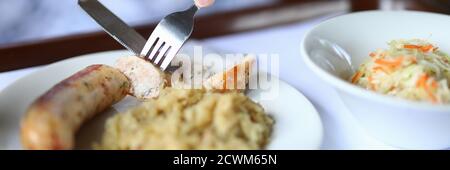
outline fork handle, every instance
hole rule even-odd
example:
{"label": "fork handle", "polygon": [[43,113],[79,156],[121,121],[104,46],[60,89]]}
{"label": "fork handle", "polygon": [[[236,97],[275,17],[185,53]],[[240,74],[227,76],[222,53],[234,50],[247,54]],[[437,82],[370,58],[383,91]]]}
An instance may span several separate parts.
{"label": "fork handle", "polygon": [[195,5],[193,5],[188,9],[183,12],[185,12],[190,15],[193,16],[194,16],[199,9],[199,7],[194,4]]}

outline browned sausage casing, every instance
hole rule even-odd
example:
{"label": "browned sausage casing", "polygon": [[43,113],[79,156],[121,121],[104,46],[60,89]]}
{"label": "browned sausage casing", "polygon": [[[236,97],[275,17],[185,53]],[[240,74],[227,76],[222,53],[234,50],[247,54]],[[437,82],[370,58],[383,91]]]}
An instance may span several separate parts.
{"label": "browned sausage casing", "polygon": [[118,70],[112,67],[104,65],[92,65],[80,71],[56,85],[35,101],[29,108],[21,123],[21,131],[22,143],[25,149],[72,149],[74,146],[74,137],[76,132],[84,122],[98,113],[103,111],[126,96],[130,87],[127,77]]}

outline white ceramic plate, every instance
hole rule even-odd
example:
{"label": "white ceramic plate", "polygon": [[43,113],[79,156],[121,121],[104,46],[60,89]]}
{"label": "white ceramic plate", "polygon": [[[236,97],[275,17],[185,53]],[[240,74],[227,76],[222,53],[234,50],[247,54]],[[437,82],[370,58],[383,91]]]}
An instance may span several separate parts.
{"label": "white ceramic plate", "polygon": [[[105,64],[112,65],[119,56],[131,55],[125,51],[110,51],[82,56],[58,62],[20,79],[3,90],[0,94],[0,149],[21,149],[19,133],[19,122],[23,114],[32,101],[42,94],[58,82],[78,71],[92,64]],[[248,94],[252,99],[262,104],[265,109],[276,121],[271,141],[268,146],[268,149],[319,149],[321,145],[323,133],[322,124],[319,115],[313,106],[304,96],[291,86],[282,81],[279,81],[279,89],[277,98],[269,100],[261,100],[260,95],[266,92],[273,92],[273,88],[266,90],[251,90]],[[116,112],[125,110],[135,105],[136,101],[131,97],[127,97],[107,111],[98,115],[92,120],[86,123],[80,130],[77,135],[77,148],[82,149],[89,149],[93,142],[98,140],[102,133],[105,120]]]}

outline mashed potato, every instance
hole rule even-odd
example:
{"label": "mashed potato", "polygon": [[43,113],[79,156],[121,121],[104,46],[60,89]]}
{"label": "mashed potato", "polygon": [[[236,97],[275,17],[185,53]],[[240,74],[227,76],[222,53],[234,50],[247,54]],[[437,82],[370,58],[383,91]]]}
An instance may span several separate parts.
{"label": "mashed potato", "polygon": [[273,124],[273,120],[265,114],[263,108],[241,93],[221,93],[209,92],[202,90],[188,90],[167,88],[163,90],[160,97],[156,99],[148,101],[137,107],[127,112],[118,114],[108,120],[106,126],[105,132],[101,143],[95,146],[98,149],[263,149],[268,142]]}

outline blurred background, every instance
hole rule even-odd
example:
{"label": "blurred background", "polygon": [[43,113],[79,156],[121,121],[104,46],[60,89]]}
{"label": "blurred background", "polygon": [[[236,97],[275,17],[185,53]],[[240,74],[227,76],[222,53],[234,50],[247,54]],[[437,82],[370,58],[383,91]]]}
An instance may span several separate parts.
{"label": "blurred background", "polygon": [[[18,42],[66,35],[70,34],[87,32],[99,30],[99,26],[90,19],[77,5],[77,0],[0,0],[0,44]],[[187,8],[192,2],[192,0],[101,0],[101,2],[121,18],[131,25],[137,25],[156,21],[171,12]],[[242,8],[259,6],[272,4],[275,0],[218,0],[215,6],[200,11],[202,15],[230,10],[237,10]]]}
{"label": "blurred background", "polygon": [[[99,26],[92,21],[77,5],[77,0],[0,0],[0,46],[6,44],[56,37],[100,30]],[[445,13],[450,12],[450,2],[447,0],[345,0],[319,0],[315,1],[307,0],[217,0],[215,5],[201,11],[200,15],[209,15],[229,11],[235,11],[248,8],[256,8],[262,6],[269,6],[284,1],[292,3],[303,1],[312,2],[326,1],[330,2],[341,1],[348,3],[350,8],[337,5],[335,10],[344,10],[349,11],[362,10],[366,8],[377,8],[385,10],[399,10],[409,8],[413,8],[425,10],[433,10]],[[168,13],[188,7],[193,2],[190,0],[101,0],[106,6],[131,25],[140,25],[155,22]],[[322,4],[323,8],[327,8],[326,4]]]}
{"label": "blurred background", "polygon": [[[103,51],[122,49],[124,48],[104,32],[77,4],[78,0],[0,0],[0,56],[2,60],[0,64],[0,72],[13,70],[52,63],[64,59],[84,54]],[[450,14],[450,0],[217,0],[213,6],[201,10],[195,20],[195,28],[191,38],[200,40],[215,39],[225,36],[239,36],[248,32],[250,36],[253,31],[260,31],[270,29],[276,30],[282,27],[287,28],[294,25],[300,26],[295,31],[302,33],[314,25],[309,21],[319,22],[328,18],[347,13],[366,10],[411,10],[428,11]],[[145,37],[149,36],[161,18],[169,13],[185,9],[191,5],[193,0],[100,0],[103,4],[126,22],[131,25],[141,34]],[[260,46],[267,46],[266,42],[254,40],[248,43]],[[233,46],[245,46],[244,40],[233,44]]]}

